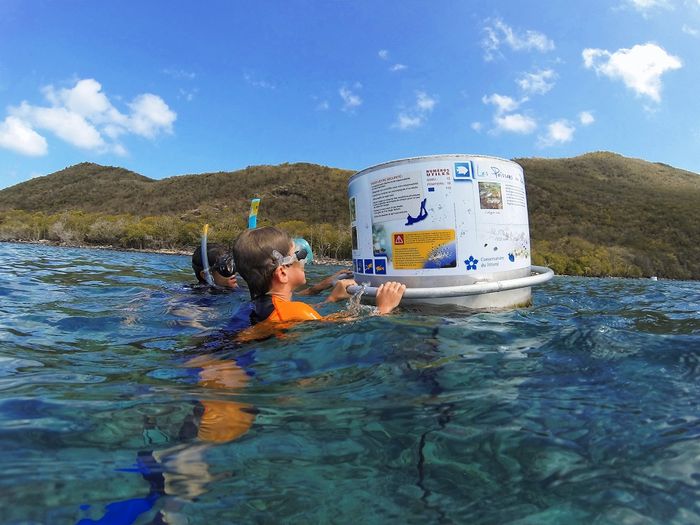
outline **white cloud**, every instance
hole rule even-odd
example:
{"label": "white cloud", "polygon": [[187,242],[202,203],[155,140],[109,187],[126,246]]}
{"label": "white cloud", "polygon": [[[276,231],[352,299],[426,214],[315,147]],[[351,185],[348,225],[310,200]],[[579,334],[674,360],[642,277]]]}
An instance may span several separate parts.
{"label": "white cloud", "polygon": [[[363,101],[360,96],[355,93],[350,89],[344,86],[339,89],[339,95],[343,101],[343,105],[342,110],[346,112],[354,112],[355,109],[361,105]],[[354,89],[358,89],[362,85],[356,84]]]}
{"label": "white cloud", "polygon": [[583,111],[579,113],[579,120],[582,125],[587,126],[594,123],[595,119],[592,113],[588,111]]}
{"label": "white cloud", "polygon": [[491,104],[496,106],[496,113],[498,115],[516,110],[520,105],[522,101],[517,101],[511,97],[494,93],[488,96],[481,97],[484,104]]}
{"label": "white cloud", "polygon": [[417,128],[421,126],[423,122],[419,116],[412,116],[408,114],[404,113],[400,113],[397,117],[397,119],[393,126],[401,130],[409,130]]}
{"label": "white cloud", "polygon": [[[389,71],[394,72],[398,72],[407,69],[406,65],[400,63],[396,63],[389,67]],[[390,59],[390,55],[389,51],[385,49],[381,49],[378,53],[378,57],[382,60],[387,61]]]}
{"label": "white cloud", "polygon": [[397,118],[392,127],[402,130],[408,130],[415,129],[422,126],[426,121],[428,117],[438,102],[436,98],[430,96],[421,90],[416,93],[416,100],[413,106],[400,112],[397,116]]}
{"label": "white cloud", "polygon": [[12,150],[23,155],[32,156],[41,156],[46,154],[48,150],[47,143],[45,139],[20,119],[9,115],[4,121],[0,123],[0,147]]}
{"label": "white cloud", "polygon": [[[177,116],[159,96],[148,93],[139,95],[128,105],[130,112],[125,114],[116,109],[102,91],[102,85],[94,79],[81,79],[71,88],[58,89],[51,85],[45,87],[41,90],[50,106],[32,105],[25,101],[18,106],[9,108],[9,116],[2,125],[5,139],[0,145],[27,155],[45,154],[47,150],[46,140],[34,130],[39,129],[49,131],[65,142],[80,148],[100,152],[111,152],[121,155],[128,154],[123,145],[115,141],[126,134],[133,134],[152,139],[161,133],[171,133]],[[13,144],[25,144],[25,147],[12,147]]]}
{"label": "white cloud", "polygon": [[136,134],[149,138],[153,138],[160,132],[172,133],[172,125],[176,118],[176,114],[168,106],[159,96],[148,93],[146,94],[138,95],[133,102],[128,104],[132,112],[129,123],[129,130]]}
{"label": "white cloud", "polygon": [[537,122],[531,117],[521,114],[511,114],[507,115],[497,115],[493,118],[496,125],[495,132],[501,131],[522,134],[531,134],[537,127]]}
{"label": "white cloud", "polygon": [[526,30],[525,32],[518,33],[500,19],[486,20],[484,30],[485,35],[480,44],[484,50],[484,59],[488,61],[492,60],[498,55],[500,55],[500,49],[503,45],[507,45],[512,49],[516,51],[526,51],[535,50],[541,52],[546,52],[555,49],[554,42],[542,33],[532,30]]}
{"label": "white cloud", "polygon": [[416,108],[421,112],[431,112],[436,104],[437,100],[429,96],[424,92],[417,92],[416,104]]}
{"label": "white cloud", "polygon": [[63,89],[57,90],[51,85],[44,88],[42,90],[47,100],[55,107],[62,107],[66,109],[70,112],[86,118],[104,120],[102,116],[105,115],[107,120],[114,120],[124,122],[128,119],[119,113],[111,104],[105,94],[101,92],[102,87],[99,82],[92,79],[84,79],[78,81],[74,87],[70,89]]}
{"label": "white cloud", "polygon": [[494,134],[501,132],[507,132],[523,134],[528,134],[533,132],[537,126],[536,119],[520,113],[511,113],[519,108],[522,103],[526,102],[529,98],[525,97],[518,101],[511,97],[494,93],[488,96],[482,97],[482,102],[487,105],[490,104],[496,107],[493,119],[495,126],[489,133]]}
{"label": "white cloud", "polygon": [[629,49],[624,48],[611,53],[607,50],[586,48],[582,53],[585,67],[595,70],[597,74],[602,74],[614,79],[621,79],[626,86],[634,91],[639,95],[647,96],[656,102],[660,102],[661,82],[661,76],[667,71],[678,69],[682,67],[682,63],[679,58],[669,54],[661,46],[651,43],[636,45]]}
{"label": "white cloud", "polygon": [[328,101],[326,100],[321,100],[316,104],[315,109],[318,111],[325,111],[330,109],[330,105]]}
{"label": "white cloud", "polygon": [[194,80],[197,74],[182,69],[172,68],[167,68],[160,71],[163,72],[162,73],[175,79],[181,79]]}
{"label": "white cloud", "polygon": [[473,130],[478,133],[482,131],[483,126],[481,122],[472,122],[470,126],[472,130]]}
{"label": "white cloud", "polygon": [[189,102],[191,102],[195,97],[199,90],[198,88],[194,88],[190,90],[189,90],[181,88],[179,90],[179,94],[178,99],[183,99]]}
{"label": "white cloud", "polygon": [[120,144],[114,144],[112,148],[112,152],[117,155],[123,157],[128,156],[128,151]]}
{"label": "white cloud", "polygon": [[265,80],[259,79],[248,73],[245,73],[244,76],[245,81],[250,85],[257,88],[267,89],[272,90],[276,89],[275,85]]}
{"label": "white cloud", "polygon": [[23,102],[20,106],[15,108],[10,108],[11,115],[20,119],[26,124],[37,128],[50,131],[66,142],[80,148],[89,150],[103,148],[105,143],[97,129],[86,120],[83,116],[64,107],[36,107]]}
{"label": "white cloud", "polygon": [[667,0],[627,0],[629,5],[646,16],[649,11],[659,8],[664,9],[673,9],[673,5]]}
{"label": "white cloud", "polygon": [[546,69],[531,73],[524,73],[516,81],[519,86],[525,93],[542,95],[551,90],[554,85],[554,81],[558,75],[551,69]]}
{"label": "white cloud", "polygon": [[[682,25],[682,30],[684,33],[694,37],[699,37],[700,35],[700,30],[697,29],[687,25],[687,24]],[[698,0],[698,1],[700,5],[700,0]]]}
{"label": "white cloud", "polygon": [[538,144],[542,147],[548,147],[569,142],[572,140],[576,128],[570,122],[565,119],[561,119],[550,123],[547,127],[547,134],[539,137]]}

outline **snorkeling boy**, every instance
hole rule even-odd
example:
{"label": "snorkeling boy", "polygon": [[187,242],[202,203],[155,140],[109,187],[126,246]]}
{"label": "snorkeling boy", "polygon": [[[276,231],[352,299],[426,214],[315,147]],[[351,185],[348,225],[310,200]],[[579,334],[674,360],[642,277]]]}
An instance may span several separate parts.
{"label": "snorkeling boy", "polygon": [[[248,284],[253,305],[250,320],[254,324],[264,321],[280,322],[313,320],[323,318],[312,306],[292,300],[293,291],[306,283],[303,262],[307,254],[305,249],[297,250],[291,237],[283,231],[273,227],[245,230],[237,239],[234,246],[234,256],[237,270]],[[375,300],[379,315],[390,313],[399,303],[405,290],[405,285],[394,282],[388,282],[379,287]],[[349,297],[346,287],[357,284],[351,279],[341,279],[335,285],[326,302],[335,302]]]}
{"label": "snorkeling boy", "polygon": [[[234,289],[238,287],[236,276],[236,271],[232,254],[220,244],[211,244],[206,247],[208,263],[208,268],[211,276],[211,280],[215,286],[226,289]],[[209,284],[203,263],[202,256],[202,250],[197,246],[192,255],[192,268],[197,279],[200,284]]]}

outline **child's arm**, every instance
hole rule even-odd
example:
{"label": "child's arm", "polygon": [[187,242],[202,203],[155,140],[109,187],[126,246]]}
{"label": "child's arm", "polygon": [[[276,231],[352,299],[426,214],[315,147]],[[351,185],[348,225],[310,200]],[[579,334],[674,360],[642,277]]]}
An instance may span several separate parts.
{"label": "child's arm", "polygon": [[348,299],[351,295],[346,291],[349,286],[357,285],[354,279],[342,279],[337,281],[333,289],[329,295],[324,302],[336,302],[344,299]]}
{"label": "child's arm", "polygon": [[327,289],[328,289],[334,286],[334,281],[338,280],[341,276],[349,274],[352,275],[349,269],[344,269],[337,272],[325,278],[318,283],[296,293],[298,295],[304,296],[309,295],[316,295]]}

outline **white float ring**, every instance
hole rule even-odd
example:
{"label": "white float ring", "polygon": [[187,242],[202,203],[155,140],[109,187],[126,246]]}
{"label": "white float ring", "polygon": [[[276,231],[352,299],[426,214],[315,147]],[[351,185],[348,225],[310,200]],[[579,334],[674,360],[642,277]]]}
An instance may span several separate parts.
{"label": "white float ring", "polygon": [[[406,288],[403,297],[410,299],[441,298],[483,294],[528,287],[547,282],[554,276],[554,272],[549,268],[540,266],[531,266],[532,275],[524,277],[495,281],[485,281],[467,285],[440,287],[420,287]],[[377,291],[377,287],[358,285],[348,286],[347,291],[353,295],[364,289],[364,294],[375,298]]]}

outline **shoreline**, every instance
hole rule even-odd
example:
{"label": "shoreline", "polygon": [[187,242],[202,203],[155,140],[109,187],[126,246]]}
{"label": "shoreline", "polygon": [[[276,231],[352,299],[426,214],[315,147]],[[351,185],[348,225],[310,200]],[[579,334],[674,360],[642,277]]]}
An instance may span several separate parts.
{"label": "shoreline", "polygon": [[[68,248],[73,248],[107,250],[122,252],[151,253],[166,255],[188,256],[192,256],[192,251],[179,250],[175,249],[147,249],[125,248],[115,247],[111,245],[95,245],[63,243],[55,241],[45,240],[30,241],[24,240],[0,240],[0,243],[28,244],[48,246]],[[352,268],[353,264],[351,260],[346,260],[314,256],[313,264],[321,266],[343,266]],[[630,277],[610,275],[608,276],[591,276],[555,273],[555,277],[559,276],[568,277],[600,278],[623,279],[634,279],[655,280],[650,277]],[[665,278],[658,278],[658,280],[681,281],[686,281],[682,280]],[[694,281],[692,278],[688,281]]]}
{"label": "shoreline", "polygon": [[[67,248],[93,249],[114,251],[121,252],[151,253],[166,255],[187,256],[192,256],[192,250],[187,251],[178,249],[144,249],[116,247],[112,245],[99,245],[71,243],[66,243],[41,239],[36,241],[20,240],[0,240],[1,243],[27,244]],[[348,260],[342,260],[325,257],[318,257],[314,256],[313,264],[325,266],[352,266],[352,261]]]}

